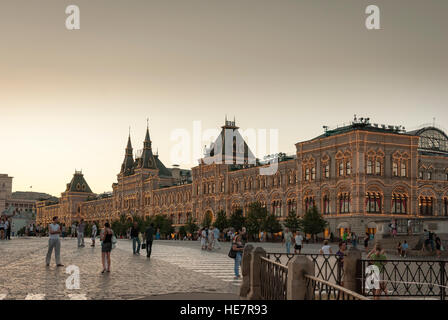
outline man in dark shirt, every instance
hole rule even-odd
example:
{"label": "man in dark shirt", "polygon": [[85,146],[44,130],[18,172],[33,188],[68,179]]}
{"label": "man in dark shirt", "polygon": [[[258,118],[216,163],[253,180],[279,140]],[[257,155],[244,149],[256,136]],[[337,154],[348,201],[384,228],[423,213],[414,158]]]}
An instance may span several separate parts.
{"label": "man in dark shirt", "polygon": [[154,232],[154,225],[152,222],[149,227],[146,229],[145,234],[146,240],[146,244],[147,258],[150,258],[152,247],[153,238]]}
{"label": "man in dark shirt", "polygon": [[137,222],[134,222],[134,223],[131,229],[131,238],[133,242],[133,254],[136,255],[140,255],[140,247],[141,243],[139,237],[139,228]]}

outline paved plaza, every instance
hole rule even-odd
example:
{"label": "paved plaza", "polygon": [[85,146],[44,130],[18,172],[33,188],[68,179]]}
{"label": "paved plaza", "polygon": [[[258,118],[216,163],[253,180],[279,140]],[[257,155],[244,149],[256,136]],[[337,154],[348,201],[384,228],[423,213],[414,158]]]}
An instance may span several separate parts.
{"label": "paved plaza", "polygon": [[[221,299],[238,299],[240,280],[233,280],[233,260],[221,253],[201,251],[198,242],[173,244],[168,241],[154,241],[153,254],[149,261],[146,257],[146,253],[143,249],[140,256],[133,256],[132,251],[132,242],[128,240],[119,240],[111,255],[111,273],[101,274],[101,249],[98,245],[94,248],[90,248],[90,239],[86,239],[86,248],[77,248],[76,239],[68,238],[61,240],[61,259],[64,267],[55,267],[54,253],[50,267],[45,266],[48,238],[17,238],[10,241],[0,241],[0,253],[2,257],[2,263],[0,267],[0,298],[5,299],[147,299],[155,298],[180,299],[198,298]],[[70,275],[64,272],[69,265],[76,265],[80,271],[80,289],[66,289],[66,280]],[[189,294],[184,298],[182,294]]]}

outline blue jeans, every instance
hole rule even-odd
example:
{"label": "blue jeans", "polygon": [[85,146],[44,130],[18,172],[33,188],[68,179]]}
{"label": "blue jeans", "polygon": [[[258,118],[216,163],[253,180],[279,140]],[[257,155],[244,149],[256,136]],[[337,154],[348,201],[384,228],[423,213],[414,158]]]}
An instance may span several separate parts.
{"label": "blue jeans", "polygon": [[235,276],[238,277],[239,275],[239,267],[241,263],[242,258],[242,254],[241,252],[237,252],[236,254],[234,268]]}
{"label": "blue jeans", "polygon": [[[140,247],[141,243],[139,238],[138,237],[134,237],[132,238],[133,242],[133,253],[136,254],[134,253],[139,253],[140,251]],[[137,250],[136,247],[136,241],[138,243]]]}
{"label": "blue jeans", "polygon": [[286,246],[287,254],[290,254],[291,244],[291,242],[286,242]]}

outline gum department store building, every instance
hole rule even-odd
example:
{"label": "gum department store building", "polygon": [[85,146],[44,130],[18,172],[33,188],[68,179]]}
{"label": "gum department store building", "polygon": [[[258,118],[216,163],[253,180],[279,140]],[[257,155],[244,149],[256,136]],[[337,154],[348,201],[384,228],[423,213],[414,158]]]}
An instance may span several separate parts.
{"label": "gum department store building", "polygon": [[[278,159],[278,170],[272,175],[261,175],[261,169],[269,167],[269,163],[256,161],[233,121],[227,121],[215,143],[211,145],[205,157],[191,170],[182,170],[176,167],[168,169],[152,151],[150,135],[147,129],[142,151],[134,159],[130,136],[126,148],[124,160],[111,194],[98,196],[92,192],[82,174],[77,171],[57,203],[47,201],[37,202],[37,224],[49,225],[53,216],[58,216],[62,222],[68,225],[80,219],[102,223],[118,219],[122,214],[131,219],[133,215],[148,216],[162,214],[170,216],[174,226],[179,227],[191,217],[200,223],[206,214],[214,219],[218,210],[224,210],[228,216],[235,210],[241,209],[246,216],[250,202],[259,201],[282,220],[293,210],[300,216],[314,204],[329,222],[329,229],[324,232],[327,237],[331,231],[338,236],[346,227],[360,235],[367,231],[379,235],[389,232],[387,226],[394,218],[397,222],[399,233],[406,233],[409,219],[415,233],[421,233],[425,227],[440,234],[448,234],[448,136],[441,130],[432,126],[407,132],[401,127],[372,124],[366,119],[355,119],[348,125],[331,130],[326,127],[322,135],[310,140],[297,143],[295,156],[288,157],[283,154]],[[226,143],[233,138],[233,152],[224,152]],[[210,159],[225,159],[211,163]]]}

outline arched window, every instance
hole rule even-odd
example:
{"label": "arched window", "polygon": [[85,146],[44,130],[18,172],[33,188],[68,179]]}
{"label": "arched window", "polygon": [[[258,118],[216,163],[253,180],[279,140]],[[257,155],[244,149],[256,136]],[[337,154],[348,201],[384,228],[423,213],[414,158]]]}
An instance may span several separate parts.
{"label": "arched window", "polygon": [[315,205],[314,197],[312,196],[309,196],[305,197],[305,212],[306,212],[310,209]]}
{"label": "arched window", "polygon": [[349,213],[350,211],[350,193],[342,193],[338,195],[339,209],[339,213]]}
{"label": "arched window", "polygon": [[382,203],[382,198],[381,194],[374,192],[368,192],[366,195],[366,200],[365,198],[366,204],[366,212],[369,213],[381,213]]}
{"label": "arched window", "polygon": [[330,214],[330,200],[328,195],[326,195],[328,194],[324,195],[323,200],[323,214]]}
{"label": "arched window", "polygon": [[297,204],[295,199],[288,199],[287,202],[287,206],[288,214],[292,213],[293,212],[298,213],[296,212],[297,206]]}
{"label": "arched window", "polygon": [[395,193],[393,193],[392,198],[392,213],[395,214],[407,214],[407,205],[408,199],[406,195],[399,194]]}
{"label": "arched window", "polygon": [[276,200],[272,202],[272,215],[273,213],[276,217],[280,217],[281,215],[281,200]]}
{"label": "arched window", "polygon": [[419,196],[419,211],[420,215],[428,216],[432,216],[433,214],[433,205],[434,201],[433,197],[425,197],[421,196],[420,198]]}

